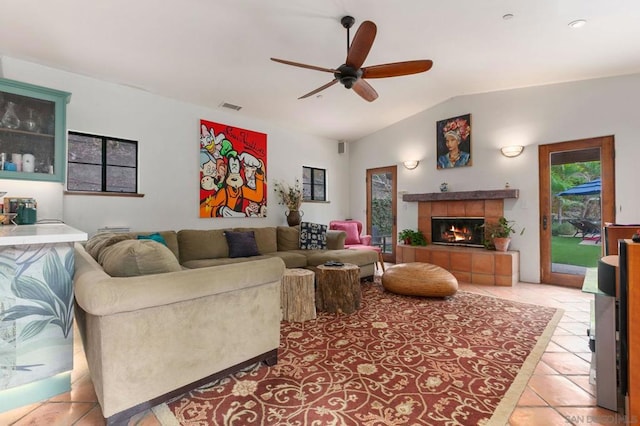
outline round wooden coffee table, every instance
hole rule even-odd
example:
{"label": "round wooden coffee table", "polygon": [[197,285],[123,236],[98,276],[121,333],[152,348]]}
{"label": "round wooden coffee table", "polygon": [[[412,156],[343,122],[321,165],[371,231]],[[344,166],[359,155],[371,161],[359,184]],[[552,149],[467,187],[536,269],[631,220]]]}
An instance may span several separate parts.
{"label": "round wooden coffee table", "polygon": [[346,263],[341,266],[334,266],[320,265],[316,267],[316,307],[319,311],[350,314],[360,308],[361,301],[360,274],[360,269],[357,265]]}

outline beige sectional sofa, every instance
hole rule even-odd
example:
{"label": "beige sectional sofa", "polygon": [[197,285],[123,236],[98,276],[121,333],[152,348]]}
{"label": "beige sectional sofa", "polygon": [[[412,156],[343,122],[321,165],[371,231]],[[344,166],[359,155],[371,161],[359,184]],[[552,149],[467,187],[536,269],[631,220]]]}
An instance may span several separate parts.
{"label": "beige sectional sofa", "polygon": [[327,231],[327,250],[304,250],[299,248],[299,227],[276,227],[250,228],[234,228],[233,231],[253,231],[260,256],[229,258],[229,251],[223,229],[207,230],[181,230],[177,232],[180,264],[189,268],[197,268],[243,262],[263,258],[277,257],[283,260],[287,268],[312,268],[328,261],[338,261],[359,265],[361,278],[373,276],[377,259],[377,252],[370,250],[360,250],[344,249],[344,242],[347,234],[342,231]]}
{"label": "beige sectional sofa", "polygon": [[280,283],[285,267],[312,267],[333,260],[359,264],[363,277],[373,274],[377,254],[373,251],[344,250],[344,232],[328,232],[326,250],[300,250],[296,241],[298,229],[286,227],[241,229],[253,231],[259,252],[256,256],[231,258],[223,230],[188,230],[159,232],[164,244],[137,237],[148,237],[149,233],[99,234],[84,244],[76,244],[74,287],[76,302],[75,314],[97,396],[108,424],[119,424],[138,412],[255,362],[276,363],[280,332]]}

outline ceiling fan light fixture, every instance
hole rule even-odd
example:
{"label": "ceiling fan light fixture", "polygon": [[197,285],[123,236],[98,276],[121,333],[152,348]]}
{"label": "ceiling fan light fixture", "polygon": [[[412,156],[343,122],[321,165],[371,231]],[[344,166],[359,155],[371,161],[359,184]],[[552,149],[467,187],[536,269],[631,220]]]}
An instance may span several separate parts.
{"label": "ceiling fan light fixture", "polygon": [[402,76],[424,72],[430,70],[433,64],[432,60],[418,60],[398,62],[362,67],[374,42],[378,29],[373,21],[362,21],[352,41],[350,37],[350,29],[356,20],[350,16],[344,16],[341,20],[342,26],[347,29],[347,54],[345,62],[336,69],[322,67],[275,58],[271,57],[271,61],[313,70],[332,73],[334,78],[332,81],[309,92],[297,99],[307,98],[340,82],[346,89],[351,89],[364,100],[371,102],[378,98],[377,91],[365,80],[370,79]]}
{"label": "ceiling fan light fixture", "polygon": [[350,89],[352,88],[354,83],[356,82],[357,78],[349,77],[344,77],[340,79],[341,83],[343,84],[345,88]]}
{"label": "ceiling fan light fixture", "polygon": [[362,75],[362,69],[355,69],[344,64],[338,68],[338,72],[334,73],[334,77],[339,80],[341,84],[343,84],[346,89],[351,89],[355,83]]}

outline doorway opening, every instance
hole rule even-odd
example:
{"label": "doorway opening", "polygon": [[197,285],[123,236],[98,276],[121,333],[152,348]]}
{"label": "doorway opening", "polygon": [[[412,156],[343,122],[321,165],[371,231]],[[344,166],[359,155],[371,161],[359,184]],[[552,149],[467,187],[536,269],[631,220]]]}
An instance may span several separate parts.
{"label": "doorway opening", "polygon": [[372,245],[377,246],[381,248],[383,260],[387,262],[395,263],[396,251],[396,238],[397,233],[396,220],[397,191],[396,187],[397,177],[396,179],[397,170],[398,169],[394,166],[371,169],[368,169],[366,178],[367,186],[367,233],[372,235]]}
{"label": "doorway opening", "polygon": [[597,261],[602,256],[601,233],[603,222],[615,222],[613,136],[603,137],[544,145],[539,146],[540,174],[540,218],[541,280],[545,283],[581,287],[587,269],[597,267]]}

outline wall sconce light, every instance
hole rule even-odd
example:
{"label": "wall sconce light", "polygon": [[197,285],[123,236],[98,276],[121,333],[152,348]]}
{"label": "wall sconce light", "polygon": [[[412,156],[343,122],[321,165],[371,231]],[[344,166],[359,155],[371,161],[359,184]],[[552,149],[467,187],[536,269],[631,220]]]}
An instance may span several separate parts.
{"label": "wall sconce light", "polygon": [[502,154],[506,157],[516,157],[520,155],[523,151],[524,150],[524,146],[520,145],[514,145],[512,146],[507,146],[500,148]]}
{"label": "wall sconce light", "polygon": [[411,170],[415,169],[418,166],[419,162],[418,160],[410,160],[408,161],[404,161],[403,164],[406,169]]}

